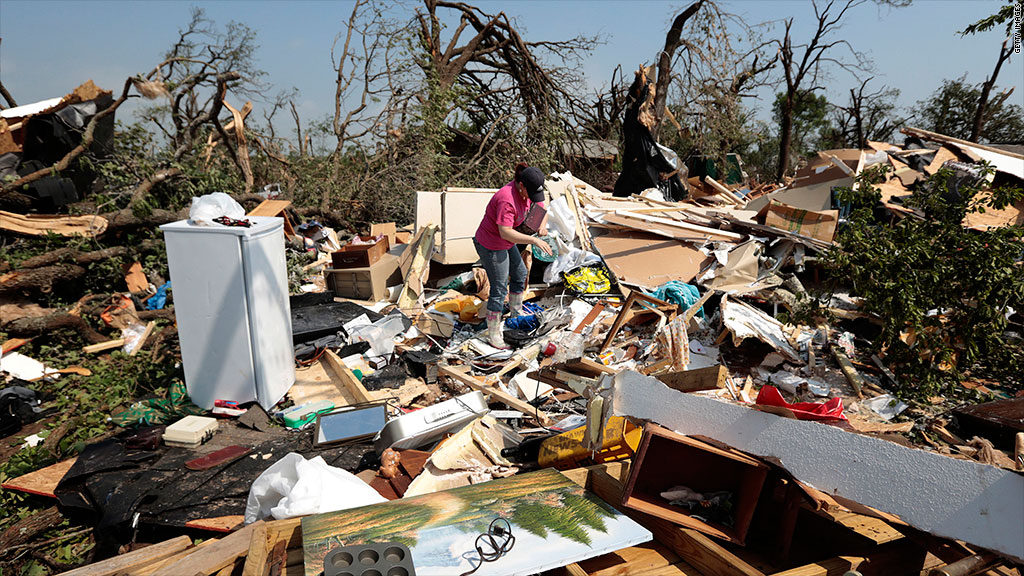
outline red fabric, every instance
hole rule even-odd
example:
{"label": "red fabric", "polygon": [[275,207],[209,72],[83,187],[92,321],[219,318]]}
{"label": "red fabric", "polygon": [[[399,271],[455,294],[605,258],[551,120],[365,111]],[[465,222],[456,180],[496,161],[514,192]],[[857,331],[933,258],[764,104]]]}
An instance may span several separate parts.
{"label": "red fabric", "polygon": [[509,182],[492,196],[485,210],[484,216],[476,232],[475,237],[480,244],[490,250],[508,250],[515,245],[502,238],[499,232],[499,226],[515,227],[522,223],[530,207],[530,200],[522,198],[513,190],[513,183]]}
{"label": "red fabric", "polygon": [[779,390],[773,386],[764,386],[760,390],[755,403],[759,406],[767,407],[767,411],[787,416],[787,410],[799,420],[814,420],[818,421],[829,420],[848,420],[843,412],[842,399],[838,397],[830,399],[824,403],[804,402],[788,403],[783,397]]}

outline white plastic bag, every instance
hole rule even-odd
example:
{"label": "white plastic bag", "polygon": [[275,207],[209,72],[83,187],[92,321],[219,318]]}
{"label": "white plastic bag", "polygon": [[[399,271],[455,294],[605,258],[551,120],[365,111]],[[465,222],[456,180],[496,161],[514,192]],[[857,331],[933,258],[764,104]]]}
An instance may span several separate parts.
{"label": "white plastic bag", "polygon": [[189,217],[192,223],[200,225],[214,225],[213,219],[223,216],[234,219],[241,219],[246,215],[243,207],[226,193],[216,192],[199,197],[193,197]]}
{"label": "white plastic bag", "polygon": [[345,470],[327,465],[321,455],[307,461],[298,453],[289,453],[258,476],[251,486],[244,515],[246,524],[271,517],[278,519],[342,510],[387,501],[379,493],[360,479]]}
{"label": "white plastic bag", "polygon": [[561,238],[570,244],[574,239],[576,232],[576,222],[575,217],[569,207],[565,196],[561,196],[552,202],[548,214],[548,228],[557,231]]}
{"label": "white plastic bag", "polygon": [[601,258],[595,254],[569,246],[559,238],[556,238],[559,252],[558,258],[546,268],[543,275],[544,282],[548,284],[553,284],[559,282],[561,273],[585,264],[591,264],[601,262]]}

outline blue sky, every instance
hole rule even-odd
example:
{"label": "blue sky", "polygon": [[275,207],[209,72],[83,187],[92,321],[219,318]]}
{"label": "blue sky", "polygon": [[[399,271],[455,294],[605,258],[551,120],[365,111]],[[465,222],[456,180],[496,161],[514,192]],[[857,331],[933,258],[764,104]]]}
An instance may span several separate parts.
{"label": "blue sky", "polygon": [[[233,19],[258,31],[257,63],[274,87],[271,93],[295,87],[301,95],[296,104],[304,122],[324,117],[333,110],[334,75],[330,59],[331,44],[351,11],[351,2],[315,1],[231,1],[207,2],[165,1],[94,1],[0,0],[0,79],[20,104],[63,95],[88,78],[108,89],[119,90],[127,76],[149,71],[175,40],[178,28],[187,24],[191,5],[200,6],[221,26]],[[874,86],[890,85],[902,90],[900,104],[908,106],[932,93],[943,79],[967,75],[968,82],[981,82],[992,69],[1001,40],[999,31],[962,39],[957,32],[967,24],[996,11],[1001,2],[985,0],[915,0],[911,7],[895,9],[868,3],[855,9],[839,34],[872,59],[876,69]],[[639,63],[652,63],[663,42],[671,16],[689,2],[604,0],[525,0],[498,2],[488,0],[475,3],[488,12],[504,11],[515,18],[527,40],[561,39],[581,34],[602,36],[604,41],[583,64],[582,70],[592,87],[606,85],[616,64],[633,71]],[[725,0],[722,7],[754,23],[794,17],[794,38],[800,43],[810,36],[814,20],[809,1]],[[1000,74],[998,85],[1017,87],[1010,101],[1024,105],[1024,55],[1016,55]],[[827,95],[832,100],[843,100],[854,79],[840,70],[832,74]],[[768,92],[754,105],[768,109]],[[406,10],[419,5],[410,1]]]}

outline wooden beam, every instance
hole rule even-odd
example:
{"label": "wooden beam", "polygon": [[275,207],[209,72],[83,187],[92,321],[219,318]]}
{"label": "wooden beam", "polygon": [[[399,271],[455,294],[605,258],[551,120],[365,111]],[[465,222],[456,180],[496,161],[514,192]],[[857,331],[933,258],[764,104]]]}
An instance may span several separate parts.
{"label": "wooden beam", "polygon": [[986,145],[967,141],[925,130],[909,127],[901,129],[901,133],[940,143],[949,143],[962,146],[967,146],[999,154],[1013,158],[1024,160],[1024,155],[996,148]]}
{"label": "wooden beam", "polygon": [[264,576],[264,574],[270,552],[268,540],[267,525],[264,523],[252,531],[248,552],[247,552],[243,569],[242,576]]}
{"label": "wooden beam", "polygon": [[147,340],[152,332],[155,325],[155,321],[151,321],[147,324],[143,333],[140,337],[136,345],[132,349],[129,353],[129,356],[135,356],[142,348],[145,344]]}
{"label": "wooden beam", "polygon": [[166,566],[155,572],[152,576],[212,575],[233,564],[237,560],[245,556],[249,550],[253,532],[263,525],[263,521],[257,521],[219,540],[215,543],[197,550],[170,566]]}
{"label": "wooden beam", "polygon": [[496,386],[489,385],[464,371],[445,365],[439,365],[439,374],[450,377],[468,386],[474,390],[478,390],[497,399],[512,408],[532,417],[536,414],[538,421],[545,426],[549,426],[554,423],[547,415],[527,402],[513,397]]}
{"label": "wooden beam", "polygon": [[863,398],[862,390],[864,387],[864,383],[863,379],[852,364],[848,356],[837,346],[832,346],[833,355],[837,361],[844,375],[853,388],[858,398]]}
{"label": "wooden beam", "polygon": [[327,350],[322,357],[329,368],[328,373],[333,379],[352,395],[356,403],[374,402],[374,398],[354,374],[341,360],[333,351]]}
{"label": "wooden beam", "polygon": [[125,343],[124,337],[82,347],[82,351],[86,353],[96,353],[120,347]]}
{"label": "wooden beam", "polygon": [[192,543],[189,537],[184,535],[124,554],[62,573],[61,576],[112,576],[143,567],[174,555],[188,548]]}
{"label": "wooden beam", "polygon": [[620,216],[642,220],[644,221],[682,229],[703,234],[717,236],[737,241],[742,239],[743,235],[723,230],[706,227],[670,219],[647,215],[634,213],[627,211],[616,211],[615,214]]}
{"label": "wooden beam", "polygon": [[896,574],[919,574],[925,565],[927,555],[924,550],[908,540],[901,540],[881,546],[870,554],[862,556],[839,556],[810,564],[775,573],[771,576],[842,576],[848,572],[854,570],[866,573],[879,575]]}
{"label": "wooden beam", "polygon": [[730,376],[728,369],[723,364],[709,367],[697,369],[664,373],[653,376],[670,387],[681,392],[691,392],[703,390],[709,390],[727,387],[727,380]]}

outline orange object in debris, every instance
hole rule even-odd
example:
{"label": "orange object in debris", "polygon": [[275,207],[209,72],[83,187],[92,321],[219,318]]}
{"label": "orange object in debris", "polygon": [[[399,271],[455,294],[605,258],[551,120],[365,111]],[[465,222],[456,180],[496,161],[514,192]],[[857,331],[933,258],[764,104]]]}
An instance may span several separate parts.
{"label": "orange object in debris", "polygon": [[464,295],[453,299],[447,300],[435,305],[433,308],[439,312],[458,314],[460,322],[469,322],[475,319],[479,311],[483,305],[483,301],[473,296]]}

